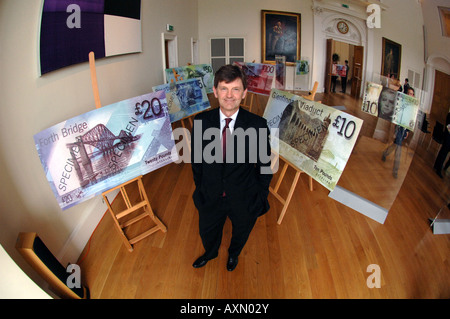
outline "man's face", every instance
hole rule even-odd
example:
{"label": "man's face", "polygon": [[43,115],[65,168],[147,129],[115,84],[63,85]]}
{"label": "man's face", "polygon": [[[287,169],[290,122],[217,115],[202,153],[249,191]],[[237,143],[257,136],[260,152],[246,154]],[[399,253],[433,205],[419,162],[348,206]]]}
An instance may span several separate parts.
{"label": "man's face", "polygon": [[226,116],[230,116],[234,114],[239,108],[239,106],[243,98],[245,98],[247,91],[247,89],[244,90],[242,79],[238,78],[230,83],[219,82],[217,88],[213,86],[213,91],[216,98],[218,99],[219,105],[222,111]]}

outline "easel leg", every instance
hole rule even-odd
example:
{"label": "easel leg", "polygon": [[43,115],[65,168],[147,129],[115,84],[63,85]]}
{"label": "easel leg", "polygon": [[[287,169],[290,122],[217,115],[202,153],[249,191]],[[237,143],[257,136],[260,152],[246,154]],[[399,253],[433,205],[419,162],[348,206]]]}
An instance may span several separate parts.
{"label": "easel leg", "polygon": [[120,225],[109,202],[108,198],[104,195],[103,196],[104,200],[108,208],[108,212],[109,211],[114,222],[114,224],[118,232],[128,251],[131,252],[133,251],[133,248],[128,239],[123,232],[123,230]]}
{"label": "easel leg", "polygon": [[146,201],[147,205],[146,206],[146,210],[149,215],[150,218],[157,224],[159,229],[164,233],[168,232],[166,227],[159,219],[154,213],[152,209],[143,185],[142,179],[139,179],[138,182],[140,193],[142,198]]}
{"label": "easel leg", "polygon": [[301,173],[301,171],[296,171],[296,173],[292,184],[287,197],[282,211],[278,219],[277,223],[280,224],[281,224],[289,204],[294,192]]}

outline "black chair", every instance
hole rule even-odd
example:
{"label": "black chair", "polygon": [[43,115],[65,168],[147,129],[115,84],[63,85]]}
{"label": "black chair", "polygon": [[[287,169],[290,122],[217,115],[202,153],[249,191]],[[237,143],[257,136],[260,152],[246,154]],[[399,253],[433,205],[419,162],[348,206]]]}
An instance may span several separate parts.
{"label": "black chair", "polygon": [[443,124],[437,121],[436,122],[435,127],[434,127],[432,135],[433,140],[435,140],[438,144],[442,144],[444,135],[444,128]]}
{"label": "black chair", "polygon": [[[437,121],[436,121],[432,134],[432,138],[431,138],[427,149],[429,149],[430,146],[432,141],[434,141],[439,144],[440,147],[441,146],[443,142],[444,134],[444,128],[443,124]],[[438,148],[439,151],[439,147]]]}
{"label": "black chair", "polygon": [[426,117],[426,113],[424,113],[423,118],[421,129],[422,132],[426,133],[430,133],[430,131],[428,131],[428,124],[429,124]]}

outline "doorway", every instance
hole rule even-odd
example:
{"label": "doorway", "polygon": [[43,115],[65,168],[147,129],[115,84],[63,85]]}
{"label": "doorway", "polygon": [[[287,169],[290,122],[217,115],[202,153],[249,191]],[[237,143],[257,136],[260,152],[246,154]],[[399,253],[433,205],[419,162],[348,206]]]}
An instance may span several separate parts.
{"label": "doorway", "polygon": [[[327,39],[326,56],[325,92],[329,94],[332,90],[332,71],[333,57],[337,58],[337,64],[339,68],[345,65],[345,61],[348,61],[348,71],[345,73],[346,77],[342,76],[337,76],[336,91],[345,94],[349,94],[358,99],[360,95],[363,70],[363,60],[364,50],[363,46],[359,46],[331,39]],[[346,83],[342,82],[346,81]]]}
{"label": "doorway", "polygon": [[177,36],[170,34],[162,33],[162,49],[163,65],[164,83],[166,83],[166,75],[164,71],[165,69],[178,67],[178,61],[177,40]]}

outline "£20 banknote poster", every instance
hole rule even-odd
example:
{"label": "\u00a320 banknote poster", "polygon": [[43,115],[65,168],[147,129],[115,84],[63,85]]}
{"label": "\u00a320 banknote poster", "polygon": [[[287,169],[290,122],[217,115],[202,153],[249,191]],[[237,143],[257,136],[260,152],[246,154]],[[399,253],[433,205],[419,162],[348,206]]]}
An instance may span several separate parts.
{"label": "\u00a320 banknote poster", "polygon": [[314,101],[310,101],[299,96],[273,88],[271,93],[263,116],[268,122],[269,129],[278,129],[278,137],[271,136],[279,145],[279,154],[298,168],[305,172],[330,191],[335,188],[350,156],[362,126],[363,120],[341,111]]}
{"label": "\u00a320 banknote poster", "polygon": [[178,159],[173,137],[164,91],[161,91],[132,98],[94,110],[60,123],[38,133],[34,137],[35,144],[48,181],[60,207],[66,209],[136,177],[157,169]]}

